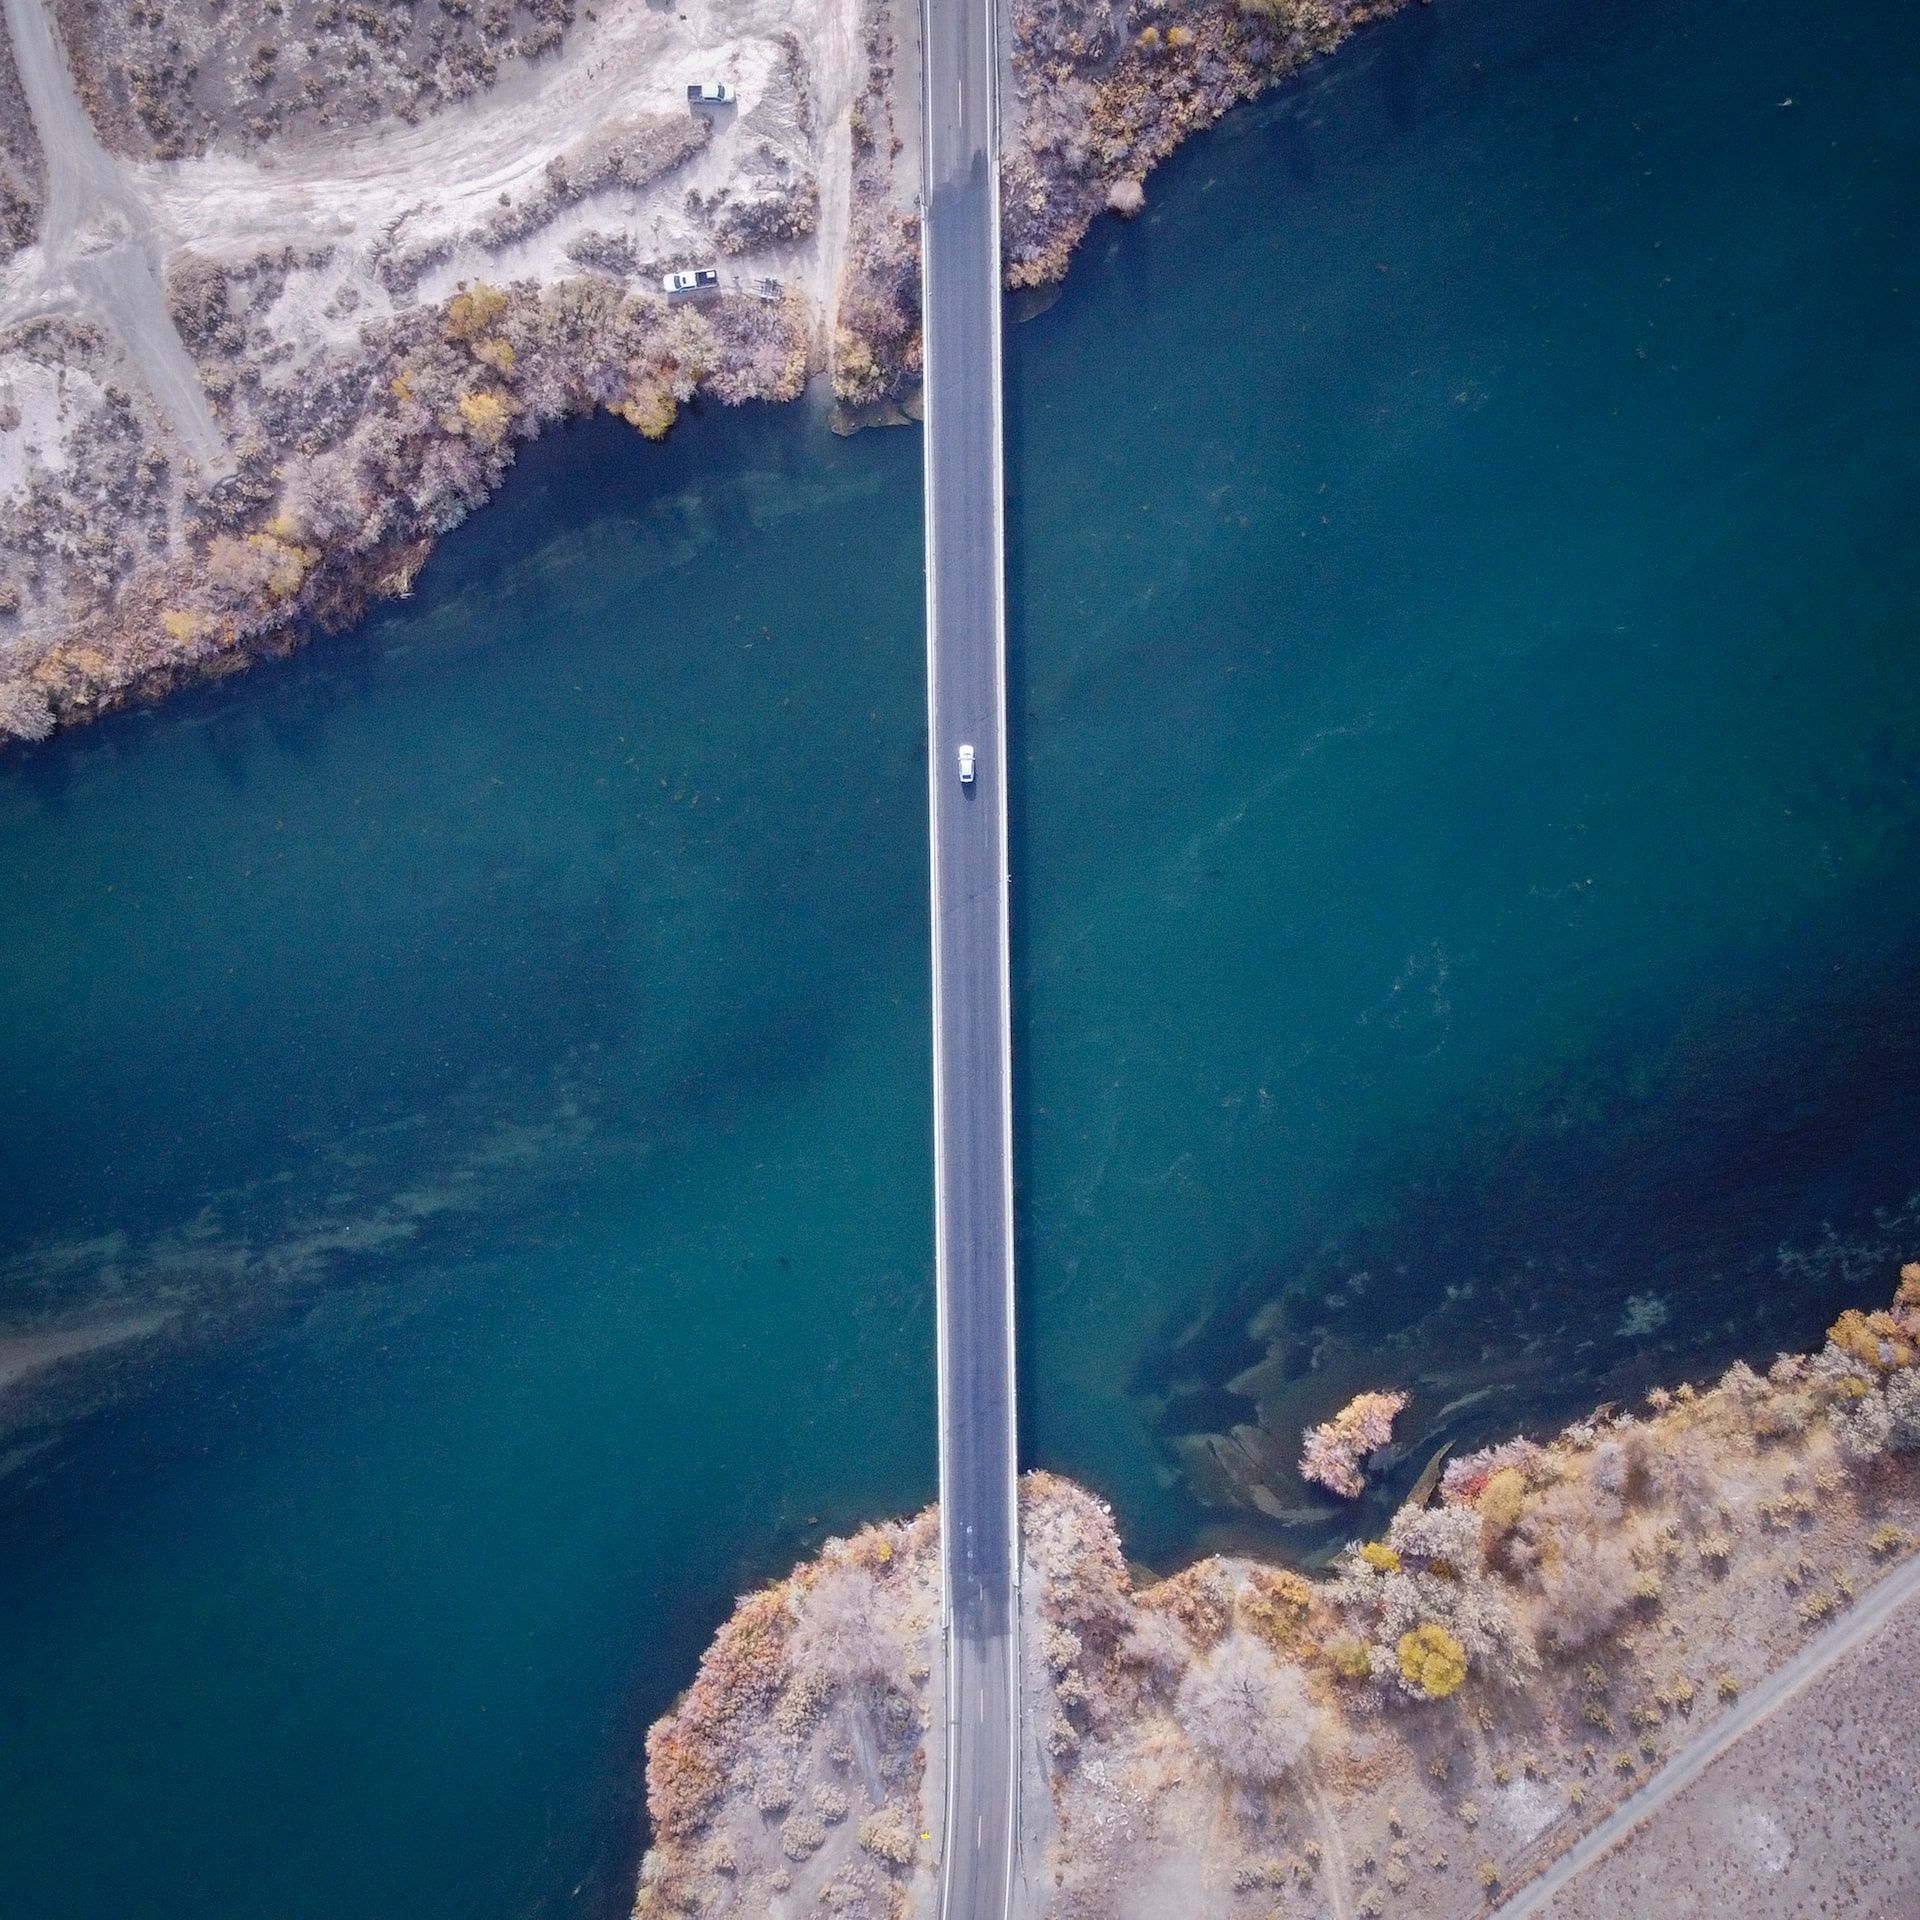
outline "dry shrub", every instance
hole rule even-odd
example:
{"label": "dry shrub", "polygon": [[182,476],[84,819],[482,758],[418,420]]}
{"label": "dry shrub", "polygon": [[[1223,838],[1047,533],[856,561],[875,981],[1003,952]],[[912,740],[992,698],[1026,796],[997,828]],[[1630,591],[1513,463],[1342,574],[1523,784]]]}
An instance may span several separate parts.
{"label": "dry shrub", "polygon": [[1279,1656],[1300,1658],[1312,1650],[1312,1623],[1316,1597],[1312,1584],[1297,1574],[1280,1569],[1255,1569],[1248,1589],[1239,1599],[1239,1620]]}
{"label": "dry shrub", "polygon": [[1538,1583],[1544,1604],[1542,1630],[1549,1643],[1568,1653],[1582,1649],[1612,1630],[1633,1604],[1634,1573],[1622,1543],[1580,1534],[1565,1542],[1556,1560],[1542,1569]]}
{"label": "dry shrub", "polygon": [[790,1644],[790,1659],[796,1672],[817,1675],[836,1687],[888,1681],[904,1671],[905,1657],[892,1609],[869,1572],[849,1564],[826,1568],[807,1589]]}
{"label": "dry shrub", "polygon": [[1193,1654],[1193,1645],[1178,1623],[1167,1612],[1144,1607],[1137,1609],[1131,1626],[1119,1644],[1118,1657],[1124,1664],[1141,1669],[1151,1677],[1164,1679],[1183,1673]]}
{"label": "dry shrub", "polygon": [[911,1863],[915,1850],[913,1833],[905,1817],[897,1807],[888,1806],[868,1816],[860,1825],[858,1839],[861,1848],[891,1866],[904,1867]]}

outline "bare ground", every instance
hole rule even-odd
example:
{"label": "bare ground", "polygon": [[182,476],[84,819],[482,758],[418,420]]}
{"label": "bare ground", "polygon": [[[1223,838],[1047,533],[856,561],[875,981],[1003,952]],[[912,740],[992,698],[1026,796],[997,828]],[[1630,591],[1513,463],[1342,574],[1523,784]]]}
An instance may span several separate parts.
{"label": "bare ground", "polygon": [[1543,1884],[1501,1910],[1516,1919],[1538,1912],[1557,1920],[1690,1920],[1737,1911],[1752,1920],[1796,1920],[1814,1914],[1875,1920],[1920,1913],[1920,1839],[1911,1820],[1914,1756],[1920,1752],[1920,1687],[1913,1684],[1911,1651],[1920,1628],[1920,1563],[1909,1563],[1886,1581],[1888,1605],[1869,1619],[1841,1621],[1808,1651],[1808,1671],[1777,1701],[1754,1701],[1765,1709],[1714,1747],[1704,1766],[1647,1809],[1625,1809],[1625,1831],[1594,1836],[1604,1843],[1555,1885]]}

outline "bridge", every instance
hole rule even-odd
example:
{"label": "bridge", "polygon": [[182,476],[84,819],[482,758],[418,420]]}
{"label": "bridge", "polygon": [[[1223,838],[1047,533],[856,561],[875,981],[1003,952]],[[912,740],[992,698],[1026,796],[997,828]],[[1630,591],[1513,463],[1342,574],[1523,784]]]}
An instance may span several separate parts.
{"label": "bridge", "polygon": [[[922,231],[926,544],[932,890],[936,1223],[940,1409],[940,1472],[947,1727],[941,1920],[1005,1920],[1015,1875],[1019,1766],[1019,1550],[1016,1493],[1000,292],[997,0],[922,0],[924,173]],[[961,780],[961,747],[971,746],[973,779]]]}

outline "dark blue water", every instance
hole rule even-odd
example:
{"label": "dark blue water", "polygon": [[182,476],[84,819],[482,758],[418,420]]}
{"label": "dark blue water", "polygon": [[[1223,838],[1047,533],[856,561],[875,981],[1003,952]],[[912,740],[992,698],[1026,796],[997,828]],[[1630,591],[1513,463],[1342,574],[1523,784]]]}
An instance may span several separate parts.
{"label": "dark blue water", "polygon": [[[1845,36],[1815,36],[1779,5],[1501,6],[1413,10],[1283,100],[1229,122],[1160,177],[1144,227],[1097,233],[1062,299],[1012,357],[1021,457],[1016,575],[1028,780],[1023,825],[1030,1425],[1041,1450],[1122,1491],[1143,1554],[1180,1551],[1190,1516],[1151,1498],[1165,1438],[1252,1417],[1216,1391],[1280,1332],[1291,1430],[1378,1376],[1421,1381],[1413,1427],[1468,1392],[1492,1431],[1724,1355],[1808,1338],[1851,1288],[1884,1289],[1902,1230],[1876,1218],[1920,1188],[1916,943],[1920,409],[1920,28],[1897,8],[1871,8]],[[1149,1355],[1103,1330],[1147,1321],[1162,1335]],[[1657,1330],[1619,1337],[1635,1295]]]}
{"label": "dark blue water", "polygon": [[[1233,120],[1156,175],[1142,222],[1097,230],[1061,302],[1011,340],[1025,1445],[1111,1495],[1139,1552],[1170,1559],[1220,1527],[1309,1553],[1319,1533],[1199,1503],[1180,1438],[1253,1417],[1226,1382],[1269,1351],[1271,1417],[1318,1417],[1349,1380],[1415,1380],[1415,1432],[1552,1419],[1600,1393],[1812,1337],[1837,1301],[1884,1285],[1920,1181],[1920,687],[1914,660],[1920,23],[1881,0],[1824,34],[1783,4],[1451,0],[1364,36],[1312,83]],[[419,601],[281,666],[35,751],[0,772],[3,1312],[171,1310],[167,1338],[60,1388],[9,1444],[53,1443],[0,1482],[0,1907],[28,1919],[618,1914],[638,1848],[638,1741],[736,1592],[856,1519],[933,1491],[918,440],[834,440],[803,415],[705,413],[658,449],[604,423],[548,442],[430,565]]]}

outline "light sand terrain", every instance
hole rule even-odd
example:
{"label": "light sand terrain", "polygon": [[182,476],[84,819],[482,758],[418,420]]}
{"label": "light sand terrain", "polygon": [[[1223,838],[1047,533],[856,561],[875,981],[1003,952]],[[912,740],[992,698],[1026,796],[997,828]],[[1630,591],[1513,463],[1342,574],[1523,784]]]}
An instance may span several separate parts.
{"label": "light sand terrain", "polygon": [[0,1394],[50,1366],[150,1337],[163,1329],[177,1317],[173,1310],[150,1310],[91,1321],[83,1324],[0,1335]]}
{"label": "light sand terrain", "polygon": [[1501,1910],[1517,1920],[1537,1912],[1553,1920],[1693,1920],[1737,1912],[1748,1920],[1797,1920],[1813,1915],[1883,1920],[1920,1913],[1920,1838],[1911,1819],[1916,1765],[1920,1760],[1920,1691],[1912,1660],[1920,1625],[1920,1566],[1911,1564],[1887,1582],[1901,1597],[1871,1622],[1843,1622],[1809,1653],[1824,1656],[1820,1666],[1725,1745],[1698,1775],[1632,1823],[1628,1832],[1553,1888],[1543,1886]]}
{"label": "light sand terrain", "polygon": [[[508,196],[534,192],[546,167],[593,130],[645,113],[685,113],[687,83],[723,80],[739,89],[740,105],[710,109],[715,139],[694,169],[675,175],[670,188],[640,194],[612,189],[595,199],[596,224],[624,229],[663,255],[699,241],[699,226],[675,208],[689,189],[710,193],[746,164],[738,150],[762,139],[790,145],[800,159],[819,164],[862,81],[855,0],[687,0],[684,8],[659,9],[628,0],[577,26],[562,54],[416,126],[395,123],[323,144],[308,142],[258,157],[217,154],[135,170],[143,194],[172,245],[221,261],[319,240],[359,253],[394,235],[410,244],[469,234]],[[807,49],[817,133],[757,116],[787,33]],[[815,244],[795,251],[791,276],[824,301],[831,248]],[[535,271],[566,270],[561,233],[543,227],[541,246],[520,249],[511,263]],[[377,301],[381,290],[370,279],[361,290]],[[468,266],[489,264],[476,250]],[[450,266],[436,280],[460,277]]]}

